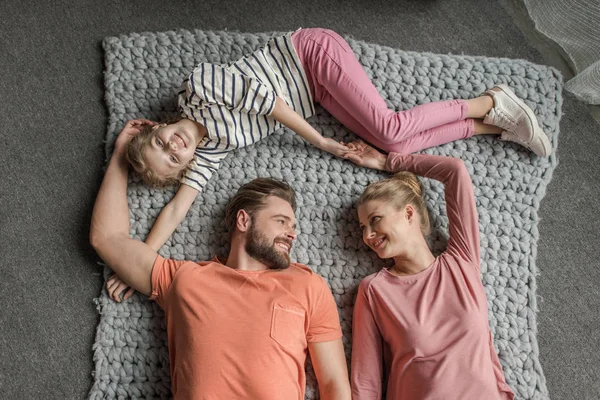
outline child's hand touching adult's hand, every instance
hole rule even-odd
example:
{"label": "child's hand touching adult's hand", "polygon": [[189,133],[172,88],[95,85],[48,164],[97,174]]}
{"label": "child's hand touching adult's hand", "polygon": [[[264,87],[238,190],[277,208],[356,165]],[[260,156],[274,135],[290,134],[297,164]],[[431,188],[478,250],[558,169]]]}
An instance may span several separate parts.
{"label": "child's hand touching adult's hand", "polygon": [[381,170],[385,170],[385,167],[387,156],[378,151],[371,146],[359,140],[350,143],[346,146],[353,151],[346,154],[345,157],[354,163],[360,166]]}
{"label": "child's hand touching adult's hand", "polygon": [[323,138],[319,147],[323,150],[341,158],[345,158],[347,154],[354,151],[344,144],[345,143],[338,142],[330,138]]}
{"label": "child's hand touching adult's hand", "polygon": [[115,142],[114,152],[124,152],[127,145],[135,135],[139,134],[146,125],[154,126],[158,123],[149,120],[143,119],[137,119],[128,121],[125,126],[119,134]]}
{"label": "child's hand touching adult's hand", "polygon": [[126,300],[136,291],[124,282],[114,273],[106,282],[106,287],[109,297],[116,302],[121,302],[120,294],[126,289],[129,288],[129,290],[123,295],[123,300]]}

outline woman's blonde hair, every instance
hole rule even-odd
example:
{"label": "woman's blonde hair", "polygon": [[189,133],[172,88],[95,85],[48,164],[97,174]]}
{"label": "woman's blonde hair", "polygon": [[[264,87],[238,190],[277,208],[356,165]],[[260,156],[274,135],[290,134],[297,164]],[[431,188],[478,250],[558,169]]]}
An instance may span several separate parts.
{"label": "woman's blonde hair", "polygon": [[430,232],[430,222],[428,213],[423,196],[423,187],[420,181],[415,174],[405,171],[401,171],[389,178],[372,183],[365,189],[359,200],[359,206],[369,201],[376,200],[390,202],[396,209],[400,210],[409,204],[414,207],[420,218],[420,226],[423,236],[427,237]]}
{"label": "woman's blonde hair", "polygon": [[[126,156],[127,160],[133,168],[140,176],[144,183],[154,187],[162,187],[173,186],[179,183],[186,171],[187,167],[183,168],[174,175],[170,176],[161,176],[155,173],[148,165],[145,158],[145,151],[150,146],[153,139],[161,128],[155,129],[150,125],[146,125],[139,134],[135,135],[128,145],[126,151]],[[168,121],[166,125],[178,122],[179,119]]]}

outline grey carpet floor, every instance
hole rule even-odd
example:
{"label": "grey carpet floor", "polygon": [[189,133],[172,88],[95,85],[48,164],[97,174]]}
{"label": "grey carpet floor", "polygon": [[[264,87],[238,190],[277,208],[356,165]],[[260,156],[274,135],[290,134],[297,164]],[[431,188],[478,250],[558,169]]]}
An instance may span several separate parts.
{"label": "grey carpet floor", "polygon": [[[103,37],[137,31],[164,31],[176,28],[257,32],[315,26],[328,27],[361,40],[407,50],[517,58],[544,64],[544,58],[527,40],[501,5],[493,1],[461,0],[435,1],[384,1],[366,2],[355,0],[262,1],[260,9],[253,2],[191,1],[163,2],[152,0],[146,2],[67,0],[50,3],[9,0],[0,3],[0,118],[2,145],[0,149],[0,266],[3,272],[0,281],[0,399],[84,399],[91,385],[92,345],[98,318],[92,299],[99,293],[102,278],[95,254],[88,244],[89,218],[104,166],[103,145],[107,116],[103,101],[101,41]],[[597,162],[600,145],[600,129],[583,107],[567,94],[564,103],[558,154],[560,161],[541,207],[540,237],[538,253],[539,335],[540,357],[552,399],[596,399],[600,397],[600,275],[597,271],[600,248],[596,242],[600,219],[600,166]]]}

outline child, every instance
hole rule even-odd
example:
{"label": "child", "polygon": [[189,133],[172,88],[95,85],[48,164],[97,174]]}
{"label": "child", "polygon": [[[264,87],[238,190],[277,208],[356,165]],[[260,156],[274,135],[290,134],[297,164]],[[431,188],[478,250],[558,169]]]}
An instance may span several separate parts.
{"label": "child", "polygon": [[133,139],[128,148],[128,160],[147,183],[158,186],[182,182],[178,192],[160,214],[145,242],[158,251],[183,219],[194,200],[228,153],[232,150],[252,144],[285,125],[312,144],[339,157],[345,157],[353,151],[343,144],[322,136],[304,120],[315,113],[314,102],[319,103],[348,128],[370,143],[387,152],[411,153],[430,147],[479,134],[501,134],[501,139],[520,143],[541,156],[549,156],[551,148],[532,111],[505,85],[497,86],[476,99],[434,102],[399,112],[390,111],[344,39],[333,31],[316,28],[298,30],[273,39],[259,50],[227,65],[199,64],[185,81],[178,100],[182,118],[177,123],[150,125]]}

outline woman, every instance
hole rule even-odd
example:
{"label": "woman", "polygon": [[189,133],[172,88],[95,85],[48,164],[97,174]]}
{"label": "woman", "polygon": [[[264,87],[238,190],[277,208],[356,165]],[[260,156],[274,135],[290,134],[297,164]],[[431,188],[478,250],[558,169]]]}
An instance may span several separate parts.
{"label": "woman", "polygon": [[[364,242],[381,258],[394,260],[393,266],[366,277],[360,284],[354,309],[351,383],[354,399],[380,399],[386,391],[388,399],[513,399],[514,395],[506,383],[493,343],[489,327],[487,300],[480,276],[479,228],[472,183],[463,162],[459,159],[427,155],[402,155],[391,152],[387,157],[361,141],[349,144],[356,151],[346,157],[359,165],[394,172],[395,176],[370,184],[359,200],[358,214]],[[434,257],[426,242],[430,224],[423,198],[422,187],[415,174],[440,181],[445,185],[445,196],[449,226],[448,248],[440,256]]]}

